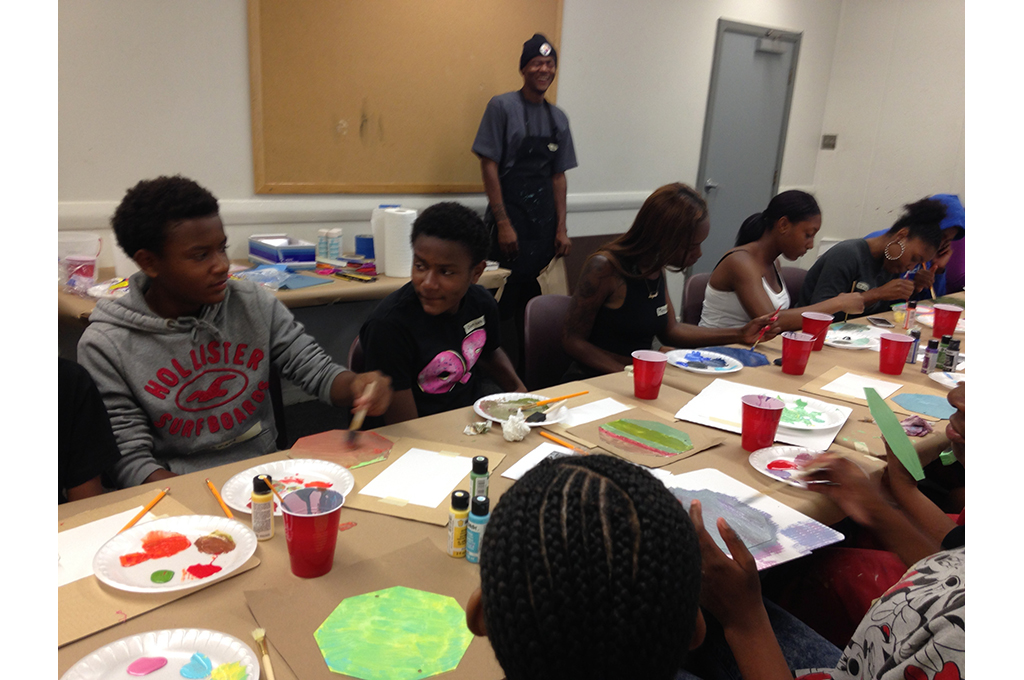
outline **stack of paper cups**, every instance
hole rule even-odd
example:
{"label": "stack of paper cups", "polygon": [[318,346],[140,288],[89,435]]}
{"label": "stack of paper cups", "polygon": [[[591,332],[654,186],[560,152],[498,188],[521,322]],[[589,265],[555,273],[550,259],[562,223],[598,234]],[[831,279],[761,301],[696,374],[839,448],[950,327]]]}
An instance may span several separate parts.
{"label": "stack of paper cups", "polygon": [[[412,225],[417,216],[417,211],[409,209],[397,208],[390,208],[385,210],[384,214],[385,252],[384,250],[385,275],[391,277],[407,278],[411,276],[412,262],[412,254],[411,237]],[[380,269],[378,264],[378,274]]]}
{"label": "stack of paper cups", "polygon": [[371,230],[374,243],[374,247],[376,271],[381,274],[386,271],[386,234],[384,224],[384,213],[386,209],[401,207],[397,204],[382,204],[377,208],[373,209],[371,215]]}

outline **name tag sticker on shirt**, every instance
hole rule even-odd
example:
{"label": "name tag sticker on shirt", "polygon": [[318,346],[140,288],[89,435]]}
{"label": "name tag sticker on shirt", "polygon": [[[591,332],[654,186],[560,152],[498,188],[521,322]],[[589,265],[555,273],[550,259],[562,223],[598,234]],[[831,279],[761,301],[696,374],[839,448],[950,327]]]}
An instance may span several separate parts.
{"label": "name tag sticker on shirt", "polygon": [[476,319],[470,321],[464,325],[464,330],[466,334],[470,333],[474,330],[483,327],[485,324],[485,320],[484,316],[481,316]]}
{"label": "name tag sticker on shirt", "polygon": [[663,316],[667,314],[668,309],[668,305],[667,304],[657,308],[657,316]]}
{"label": "name tag sticker on shirt", "polygon": [[861,281],[858,281],[855,287],[857,292],[864,292],[869,291],[871,287],[869,283]]}

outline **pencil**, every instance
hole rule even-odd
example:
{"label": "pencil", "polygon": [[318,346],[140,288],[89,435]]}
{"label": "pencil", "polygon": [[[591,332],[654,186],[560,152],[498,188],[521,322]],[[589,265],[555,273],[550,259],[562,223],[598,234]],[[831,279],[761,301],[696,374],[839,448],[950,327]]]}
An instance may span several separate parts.
{"label": "pencil", "polygon": [[131,520],[117,533],[121,533],[132,527],[164,497],[169,492],[169,488],[164,488]]}
{"label": "pencil", "polygon": [[569,449],[580,453],[584,455],[588,455],[588,452],[582,450],[570,443],[545,431],[541,430],[540,429],[539,434],[544,437],[560,445]]}
{"label": "pencil", "polygon": [[233,515],[231,511],[224,502],[218,491],[211,481],[207,478],[205,481],[210,490],[225,514],[229,519],[233,519]]}

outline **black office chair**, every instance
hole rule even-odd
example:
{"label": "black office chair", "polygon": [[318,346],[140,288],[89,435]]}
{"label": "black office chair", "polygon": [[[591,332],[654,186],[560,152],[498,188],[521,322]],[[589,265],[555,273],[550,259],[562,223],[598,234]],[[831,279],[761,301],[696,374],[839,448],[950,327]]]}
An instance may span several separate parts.
{"label": "black office chair", "polygon": [[798,267],[792,267],[784,266],[780,268],[782,277],[789,292],[791,300],[790,307],[796,307],[807,272],[805,269]]}
{"label": "black office chair", "polygon": [[347,366],[349,370],[356,373],[360,373],[364,371],[364,355],[358,335],[356,336],[351,344],[347,360]]}

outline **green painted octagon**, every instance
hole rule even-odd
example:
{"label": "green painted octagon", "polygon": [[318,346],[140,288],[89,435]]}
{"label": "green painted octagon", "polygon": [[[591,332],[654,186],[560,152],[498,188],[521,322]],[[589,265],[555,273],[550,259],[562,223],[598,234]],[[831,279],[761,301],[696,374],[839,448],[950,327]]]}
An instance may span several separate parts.
{"label": "green painted octagon", "polygon": [[465,612],[454,598],[404,587],[397,586],[344,599],[314,633],[315,639],[330,670],[364,680],[409,680],[428,677],[456,668],[474,636],[466,627]]}

